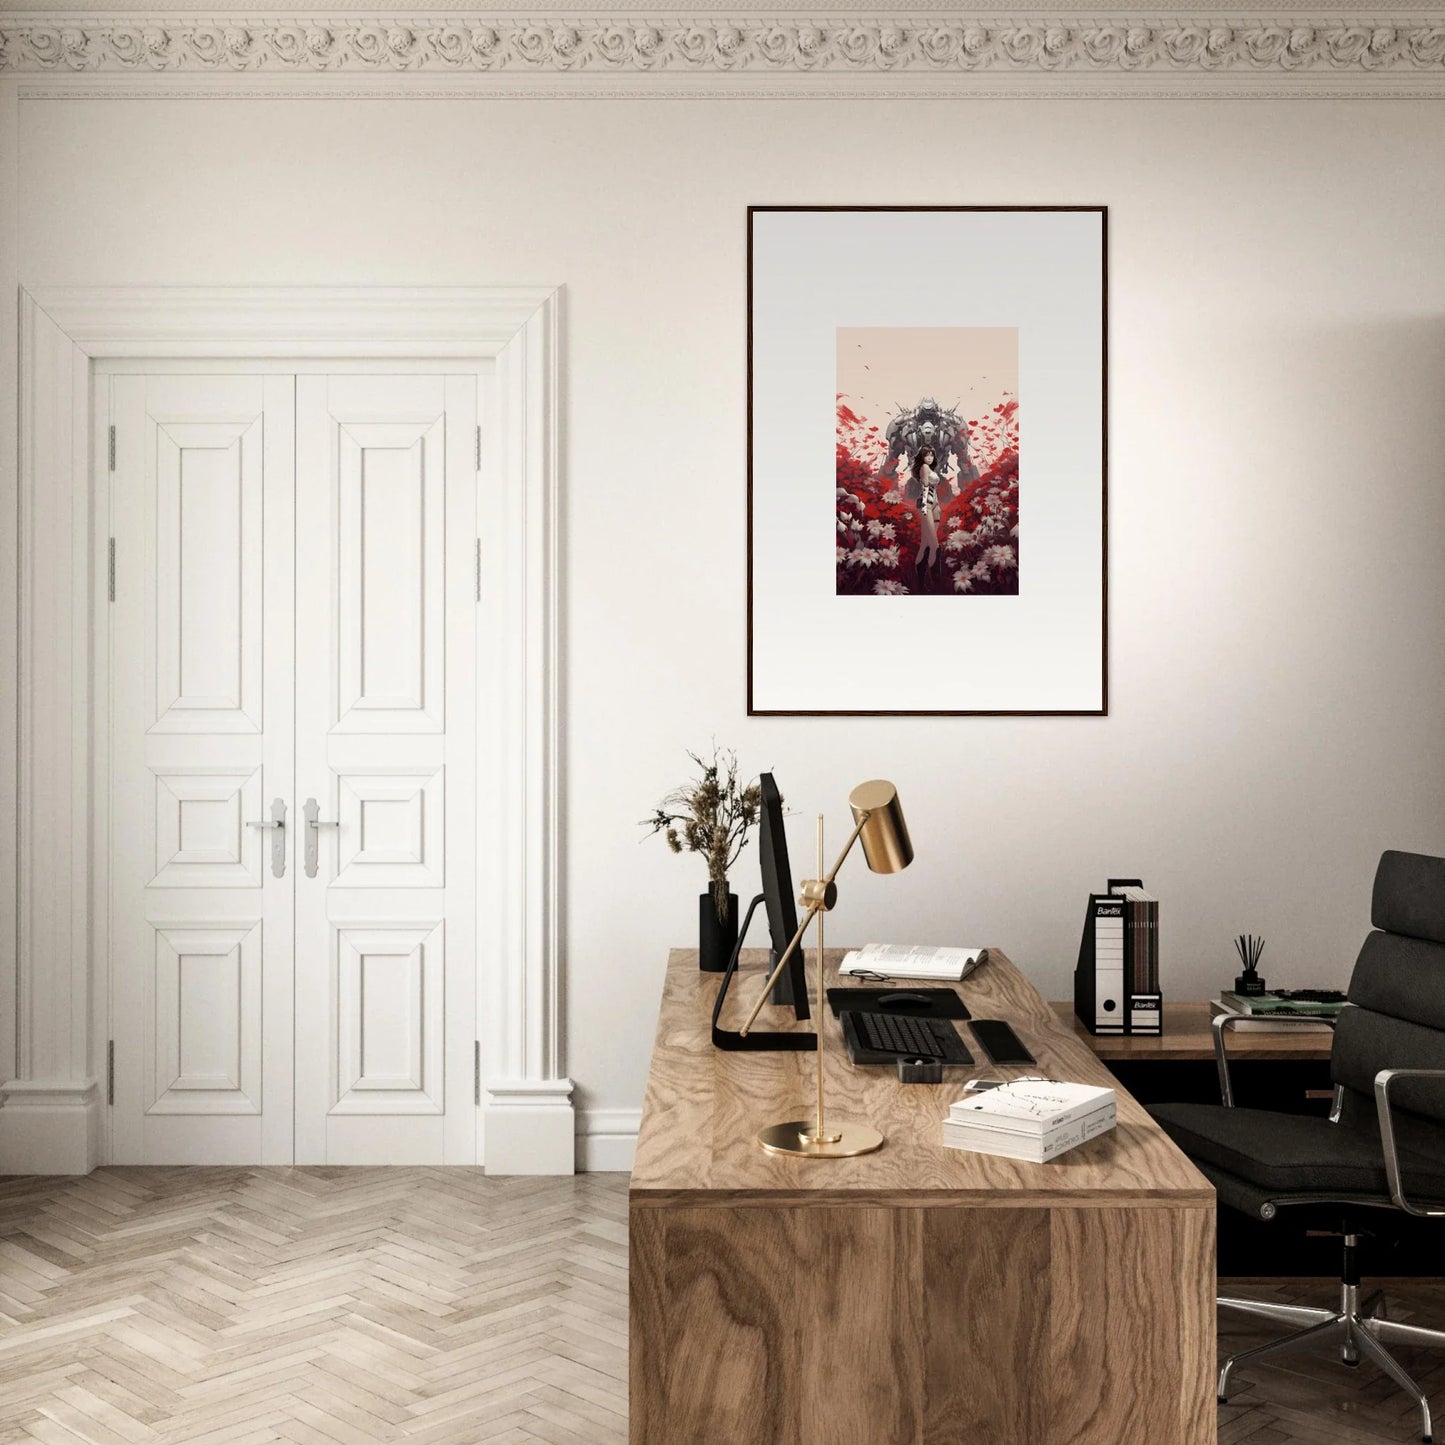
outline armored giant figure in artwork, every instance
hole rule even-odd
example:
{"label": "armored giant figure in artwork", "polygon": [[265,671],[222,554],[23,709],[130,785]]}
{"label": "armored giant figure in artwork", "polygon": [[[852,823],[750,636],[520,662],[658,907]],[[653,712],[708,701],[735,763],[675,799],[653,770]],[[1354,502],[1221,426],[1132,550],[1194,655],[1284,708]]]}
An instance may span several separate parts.
{"label": "armored giant figure in artwork", "polygon": [[885,438],[889,451],[880,475],[889,481],[897,477],[900,462],[910,461],[924,446],[933,448],[939,475],[948,477],[951,458],[957,467],[956,484],[962,485],[977,479],[979,473],[970,460],[968,431],[955,408],[945,410],[932,398],[924,398],[912,409],[901,407],[886,429]]}

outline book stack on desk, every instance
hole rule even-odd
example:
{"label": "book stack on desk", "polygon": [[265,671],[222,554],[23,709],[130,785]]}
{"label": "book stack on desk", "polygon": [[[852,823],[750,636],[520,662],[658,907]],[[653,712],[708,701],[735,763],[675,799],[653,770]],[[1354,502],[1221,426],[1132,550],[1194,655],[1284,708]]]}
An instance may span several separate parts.
{"label": "book stack on desk", "polygon": [[1211,1000],[1211,1016],[1228,1015],[1241,1019],[1235,1027],[1262,1032],[1316,1031],[1328,1034],[1344,1005],[1343,996],[1338,1000],[1303,999],[1274,993],[1247,996],[1225,990],[1217,999]]}
{"label": "book stack on desk", "polygon": [[943,1142],[947,1147],[993,1154],[1042,1164],[1115,1127],[1116,1097],[1111,1088],[1040,1080],[1020,1080],[986,1091],[975,1092],[953,1103],[943,1125]]}

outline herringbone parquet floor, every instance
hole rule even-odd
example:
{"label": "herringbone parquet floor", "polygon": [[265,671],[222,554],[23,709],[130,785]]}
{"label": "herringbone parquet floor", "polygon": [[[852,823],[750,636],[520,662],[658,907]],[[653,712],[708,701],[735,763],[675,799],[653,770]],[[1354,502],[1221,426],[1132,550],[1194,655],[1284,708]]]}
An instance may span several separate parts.
{"label": "herringbone parquet floor", "polygon": [[568,1179],[490,1179],[471,1169],[116,1169],[64,1181],[20,1179],[0,1182],[0,1442],[250,1445],[279,1441],[316,1445],[364,1445],[368,1442],[599,1445],[626,1437],[626,1177],[591,1174]]}
{"label": "herringbone parquet floor", "polygon": [[[626,1178],[616,1174],[554,1179],[489,1179],[474,1169],[106,1169],[81,1179],[0,1181],[0,1442],[107,1445],[263,1445],[365,1445],[372,1441],[506,1445],[611,1445],[626,1439]],[[1234,1400],[1220,1411],[1220,1445],[1373,1445],[1417,1439],[1411,1404],[1369,1366],[1347,1371],[1323,1357],[1297,1356],[1239,1377]],[[1445,1284],[1410,1282],[1391,1286],[1392,1317],[1445,1324]],[[1445,1420],[1445,1352],[1399,1351]],[[1234,1291],[1328,1304],[1335,1292],[1328,1282],[1232,1284]],[[1224,1313],[1220,1325],[1224,1353],[1265,1339],[1271,1328]]]}

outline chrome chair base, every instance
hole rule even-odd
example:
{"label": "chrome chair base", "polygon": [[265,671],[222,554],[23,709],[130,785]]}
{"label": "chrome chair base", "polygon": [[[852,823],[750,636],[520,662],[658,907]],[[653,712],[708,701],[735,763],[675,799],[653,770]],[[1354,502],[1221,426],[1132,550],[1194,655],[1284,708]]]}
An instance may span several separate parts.
{"label": "chrome chair base", "polygon": [[1325,1346],[1339,1346],[1341,1362],[1352,1367],[1367,1358],[1394,1381],[1400,1389],[1415,1399],[1421,1412],[1422,1439],[1428,1443],[1432,1438],[1431,1411],[1425,1394],[1384,1345],[1390,1343],[1445,1348],[1445,1332],[1388,1320],[1383,1292],[1376,1290],[1361,1301],[1358,1284],[1342,1284],[1339,1311],[1234,1298],[1219,1297],[1217,1305],[1299,1327],[1292,1334],[1230,1356],[1219,1371],[1217,1396],[1224,1404],[1230,1376],[1236,1367],[1299,1351]]}

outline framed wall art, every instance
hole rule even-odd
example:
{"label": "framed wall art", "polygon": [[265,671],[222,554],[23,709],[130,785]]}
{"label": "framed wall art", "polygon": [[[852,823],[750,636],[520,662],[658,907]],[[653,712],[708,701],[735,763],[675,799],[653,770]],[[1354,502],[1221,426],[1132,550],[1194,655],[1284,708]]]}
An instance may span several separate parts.
{"label": "framed wall art", "polygon": [[748,211],[748,710],[750,714],[1103,714],[1107,712],[1107,212],[1105,207],[756,207]]}

